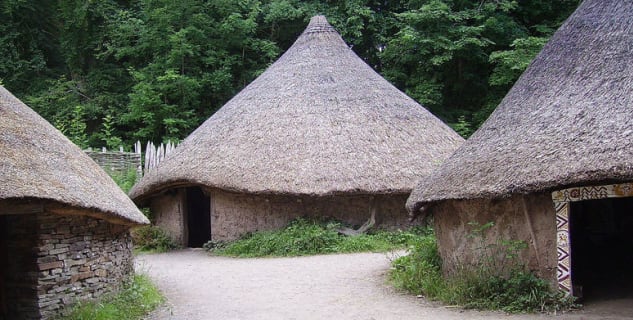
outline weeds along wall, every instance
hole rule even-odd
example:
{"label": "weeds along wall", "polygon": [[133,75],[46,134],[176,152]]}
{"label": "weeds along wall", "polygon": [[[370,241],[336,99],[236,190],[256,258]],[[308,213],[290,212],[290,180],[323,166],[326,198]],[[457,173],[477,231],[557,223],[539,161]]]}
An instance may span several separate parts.
{"label": "weeds along wall", "polygon": [[222,191],[214,191],[211,198],[213,211],[211,218],[212,239],[217,240],[233,240],[245,233],[263,230],[272,230],[281,228],[294,219],[300,216],[333,218],[355,226],[360,226],[370,218],[371,204],[374,203],[376,214],[376,227],[390,229],[404,229],[410,226],[404,204],[408,195],[377,195],[373,196],[363,195],[328,196],[324,197],[290,196],[272,195],[268,196],[233,193]]}
{"label": "weeds along wall", "polygon": [[[229,192],[215,189],[205,191],[210,197],[211,239],[219,241],[235,240],[245,233],[260,231],[280,229],[292,220],[298,217],[319,217],[336,219],[352,225],[360,226],[370,218],[372,202],[375,207],[376,228],[393,229],[406,229],[412,225],[408,220],[408,216],[404,205],[407,198],[407,194],[385,195],[349,195],[320,197],[277,195],[259,195]],[[187,225],[187,198],[184,189],[173,189],[151,199],[149,205],[156,224],[167,231],[175,242],[185,246],[188,232]]]}
{"label": "weeds along wall", "polygon": [[[540,277],[549,280],[555,287],[557,262],[555,213],[550,193],[518,195],[502,199],[453,200],[441,202],[432,209],[439,250],[443,262],[442,269],[445,274],[450,275],[464,267],[491,264],[501,270],[509,268],[509,264],[517,263],[525,266]],[[525,242],[526,249],[517,251],[516,258],[510,258],[505,254],[510,242]],[[477,235],[477,228],[484,229]],[[487,228],[480,228],[488,223]]]}

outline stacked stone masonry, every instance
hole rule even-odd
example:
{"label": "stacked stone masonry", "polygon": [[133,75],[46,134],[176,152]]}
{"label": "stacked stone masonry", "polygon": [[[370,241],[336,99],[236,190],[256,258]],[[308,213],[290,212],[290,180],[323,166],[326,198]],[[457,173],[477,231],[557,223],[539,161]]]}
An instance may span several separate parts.
{"label": "stacked stone masonry", "polygon": [[[128,227],[112,224],[103,220],[81,216],[62,216],[44,212],[43,214],[7,216],[7,224],[11,233],[8,238],[9,253],[15,263],[8,266],[7,293],[7,305],[11,308],[8,313],[12,319],[48,319],[69,310],[65,307],[78,301],[93,299],[117,290],[126,281],[133,271],[132,243]],[[23,288],[16,294],[12,293],[13,288]]]}

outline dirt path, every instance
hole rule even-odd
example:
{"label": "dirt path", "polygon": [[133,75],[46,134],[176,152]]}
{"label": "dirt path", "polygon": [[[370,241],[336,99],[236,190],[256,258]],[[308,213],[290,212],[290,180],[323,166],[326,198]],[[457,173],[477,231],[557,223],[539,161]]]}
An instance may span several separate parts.
{"label": "dirt path", "polygon": [[386,284],[385,274],[389,268],[390,255],[370,253],[289,258],[237,259],[210,256],[201,250],[182,250],[164,254],[142,255],[137,258],[137,271],[148,273],[169,300],[168,305],[154,313],[148,319],[194,320],[199,319],[360,319],[436,319],[440,320],[463,319],[633,319],[633,306],[615,308],[605,307],[557,316],[545,315],[508,315],[492,312],[467,311],[443,306],[396,292]]}

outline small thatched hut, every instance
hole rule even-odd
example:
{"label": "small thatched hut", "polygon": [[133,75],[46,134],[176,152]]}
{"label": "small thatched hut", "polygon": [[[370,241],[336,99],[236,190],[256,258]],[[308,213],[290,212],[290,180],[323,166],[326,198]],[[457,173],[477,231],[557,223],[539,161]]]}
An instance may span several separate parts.
{"label": "small thatched hut", "polygon": [[496,223],[489,231],[492,239],[513,239],[526,241],[530,248],[519,258],[531,268],[569,293],[573,288],[598,289],[598,283],[609,284],[628,279],[630,285],[632,272],[620,269],[621,265],[630,266],[633,258],[632,216],[633,202],[633,102],[633,56],[629,45],[633,42],[633,2],[612,0],[585,0],[558,30],[482,127],[445,162],[438,171],[421,181],[408,200],[407,207],[413,215],[429,213],[433,215],[445,272],[451,272],[461,265],[475,263],[479,260],[477,245],[467,237],[472,230],[468,223]]}
{"label": "small thatched hut", "polygon": [[396,227],[408,224],[404,204],[419,174],[429,173],[454,151],[463,140],[451,129],[413,100],[390,84],[357,56],[322,16],[315,16],[291,48],[261,75],[226,104],[188,137],[155,169],[145,176],[131,191],[130,195],[137,204],[150,207],[158,224],[166,228],[175,239],[186,246],[198,246],[209,240],[229,240],[247,232],[279,228],[297,216],[330,216],[358,226],[370,217],[370,212],[375,212],[376,225]]}
{"label": "small thatched hut", "polygon": [[96,297],[118,289],[133,271],[131,238],[129,232],[131,226],[148,223],[147,219],[101,168],[50,124],[0,86],[0,319],[46,319],[58,315],[67,304]]}

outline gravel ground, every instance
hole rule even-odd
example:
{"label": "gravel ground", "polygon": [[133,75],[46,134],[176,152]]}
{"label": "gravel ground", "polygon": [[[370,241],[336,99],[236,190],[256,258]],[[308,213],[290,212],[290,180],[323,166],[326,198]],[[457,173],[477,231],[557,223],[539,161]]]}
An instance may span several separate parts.
{"label": "gravel ground", "polygon": [[494,312],[482,312],[449,307],[397,292],[386,283],[386,276],[393,254],[368,253],[286,258],[239,259],[211,256],[201,250],[189,249],[160,254],[137,256],[136,266],[137,272],[147,273],[166,296],[168,303],[146,319],[194,320],[199,319],[356,319],[362,320],[379,319],[547,319],[633,319],[633,301],[612,301],[569,314],[557,315],[510,315]]}

